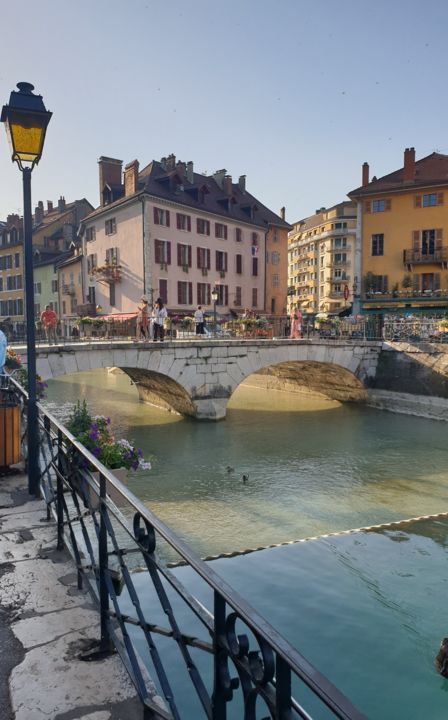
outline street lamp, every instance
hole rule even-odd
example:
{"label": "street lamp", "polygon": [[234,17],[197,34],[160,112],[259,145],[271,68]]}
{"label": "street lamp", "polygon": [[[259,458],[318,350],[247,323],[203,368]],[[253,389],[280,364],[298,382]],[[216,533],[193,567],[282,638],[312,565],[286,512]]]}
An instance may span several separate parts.
{"label": "street lamp", "polygon": [[215,285],[211,293],[211,297],[213,301],[214,305],[214,327],[213,336],[216,337],[217,317],[217,315],[216,306],[219,294],[218,295],[218,290]]}
{"label": "street lamp", "polygon": [[41,95],[33,95],[34,86],[29,83],[21,82],[17,84],[18,91],[11,91],[9,105],[3,106],[0,121],[4,123],[12,153],[12,161],[17,163],[22,173],[23,183],[23,209],[25,285],[28,374],[28,400],[27,404],[28,424],[28,491],[37,496],[40,476],[38,464],[38,422],[36,400],[36,368],[35,345],[34,300],[32,229],[31,190],[31,172],[41,158],[47,127],[53,113],[46,111]]}

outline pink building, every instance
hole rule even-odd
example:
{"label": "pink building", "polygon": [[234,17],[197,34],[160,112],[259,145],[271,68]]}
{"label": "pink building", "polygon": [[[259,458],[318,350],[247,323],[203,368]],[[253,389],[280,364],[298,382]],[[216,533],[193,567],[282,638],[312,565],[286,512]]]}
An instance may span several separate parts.
{"label": "pink building", "polygon": [[255,199],[246,189],[244,175],[235,184],[224,169],[210,177],[193,172],[193,163],[177,162],[174,154],[159,161],[153,161],[140,172],[137,160],[126,165],[122,174],[122,161],[105,157],[99,158],[100,207],[84,219],[81,230],[84,245],[86,302],[100,305],[105,313],[134,313],[143,293],[151,302],[161,296],[171,312],[189,312],[199,303],[209,310],[214,306],[210,295],[215,286],[218,291],[217,305],[220,313],[247,308],[261,312],[265,309],[266,273],[265,269],[266,237],[272,227],[289,229],[286,222]]}

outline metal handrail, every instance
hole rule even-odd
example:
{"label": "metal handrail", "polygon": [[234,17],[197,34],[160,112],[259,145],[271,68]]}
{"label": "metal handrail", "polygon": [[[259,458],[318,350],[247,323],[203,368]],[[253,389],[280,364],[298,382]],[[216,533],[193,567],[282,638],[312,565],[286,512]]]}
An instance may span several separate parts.
{"label": "metal handrail", "polygon": [[[213,720],[225,720],[227,703],[232,701],[236,688],[241,687],[246,708],[244,718],[255,718],[255,706],[258,697],[266,704],[273,719],[312,718],[302,703],[292,697],[292,676],[299,678],[335,717],[347,720],[360,720],[364,717],[340,691],[326,678],[261,615],[205,562],[80,443],[59,420],[38,402],[41,460],[41,491],[58,524],[58,548],[68,545],[77,564],[79,584],[86,580],[99,606],[101,623],[101,651],[105,652],[115,645],[138,691],[147,718],[182,718],[171,688],[169,673],[156,646],[154,636],[170,637],[177,643],[203,710],[203,717]],[[207,610],[186,589],[179,580],[157,556],[155,550],[159,536],[177,553],[214,592],[214,614]],[[140,555],[169,621],[169,627],[162,627],[147,620],[135,587],[127,559],[136,555]],[[168,711],[156,703],[136,648],[126,629],[128,625],[141,628],[146,639]],[[207,643],[180,629],[172,606],[162,583],[163,578],[201,622],[213,642]],[[122,611],[109,562],[111,556],[119,562],[119,570],[135,609],[136,617],[130,617]],[[191,646],[213,657],[214,690],[211,695],[189,652]],[[123,538],[117,537],[116,524],[134,544],[131,548],[123,547]],[[133,516],[133,527],[121,510],[123,502]],[[236,633],[236,622],[248,629],[251,636]],[[26,404],[27,393],[12,379],[14,385]],[[235,666],[238,678],[231,678],[229,662]],[[109,498],[112,493],[119,507]],[[91,474],[98,473],[99,481]]]}

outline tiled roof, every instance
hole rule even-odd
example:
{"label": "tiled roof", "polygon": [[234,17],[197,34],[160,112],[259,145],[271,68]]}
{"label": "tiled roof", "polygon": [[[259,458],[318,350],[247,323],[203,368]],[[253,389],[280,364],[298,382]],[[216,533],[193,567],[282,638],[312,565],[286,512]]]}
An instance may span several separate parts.
{"label": "tiled roof", "polygon": [[318,212],[313,215],[294,222],[294,228],[292,232],[299,233],[305,232],[308,230],[313,229],[325,222],[339,222],[356,215],[356,211],[353,216],[348,215],[336,216],[324,219],[326,218],[323,216],[338,208],[347,208],[354,204],[350,201],[344,201],[328,208],[323,208]]}
{"label": "tiled roof", "polygon": [[[232,183],[232,193],[229,197],[212,176],[207,176],[197,173],[193,173],[193,182],[189,183],[185,175],[180,179],[178,167],[168,172],[159,161],[152,161],[139,173],[137,192],[127,197],[123,197],[108,205],[99,207],[84,219],[88,221],[97,215],[119,206],[142,193],[147,193],[158,198],[180,204],[191,210],[200,213],[212,213],[233,221],[238,221],[255,225],[267,230],[269,225],[273,225],[289,229],[291,226],[279,216],[257,200],[253,195],[246,191],[242,191],[237,183]],[[201,201],[201,190],[205,191],[205,200]],[[253,208],[253,218],[249,213],[247,208]]]}
{"label": "tiled roof", "polygon": [[414,179],[405,181],[403,178],[404,167],[378,179],[374,179],[366,185],[358,188],[348,193],[349,197],[357,197],[392,191],[406,190],[410,188],[418,188],[444,184],[448,186],[448,155],[434,152],[429,155],[415,162]]}
{"label": "tiled roof", "polygon": [[34,267],[44,266],[58,262],[63,260],[68,257],[68,253],[55,252],[44,250],[39,250],[39,252],[34,254],[33,263]]}

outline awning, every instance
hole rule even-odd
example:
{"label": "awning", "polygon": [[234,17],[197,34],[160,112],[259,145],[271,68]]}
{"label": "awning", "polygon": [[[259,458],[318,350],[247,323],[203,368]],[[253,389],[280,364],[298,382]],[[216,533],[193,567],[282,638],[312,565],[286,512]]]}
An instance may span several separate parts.
{"label": "awning", "polygon": [[135,313],[120,313],[102,316],[102,315],[96,317],[99,317],[105,320],[109,320],[114,321],[112,320],[123,321],[129,319],[136,318],[138,313],[134,312]]}

